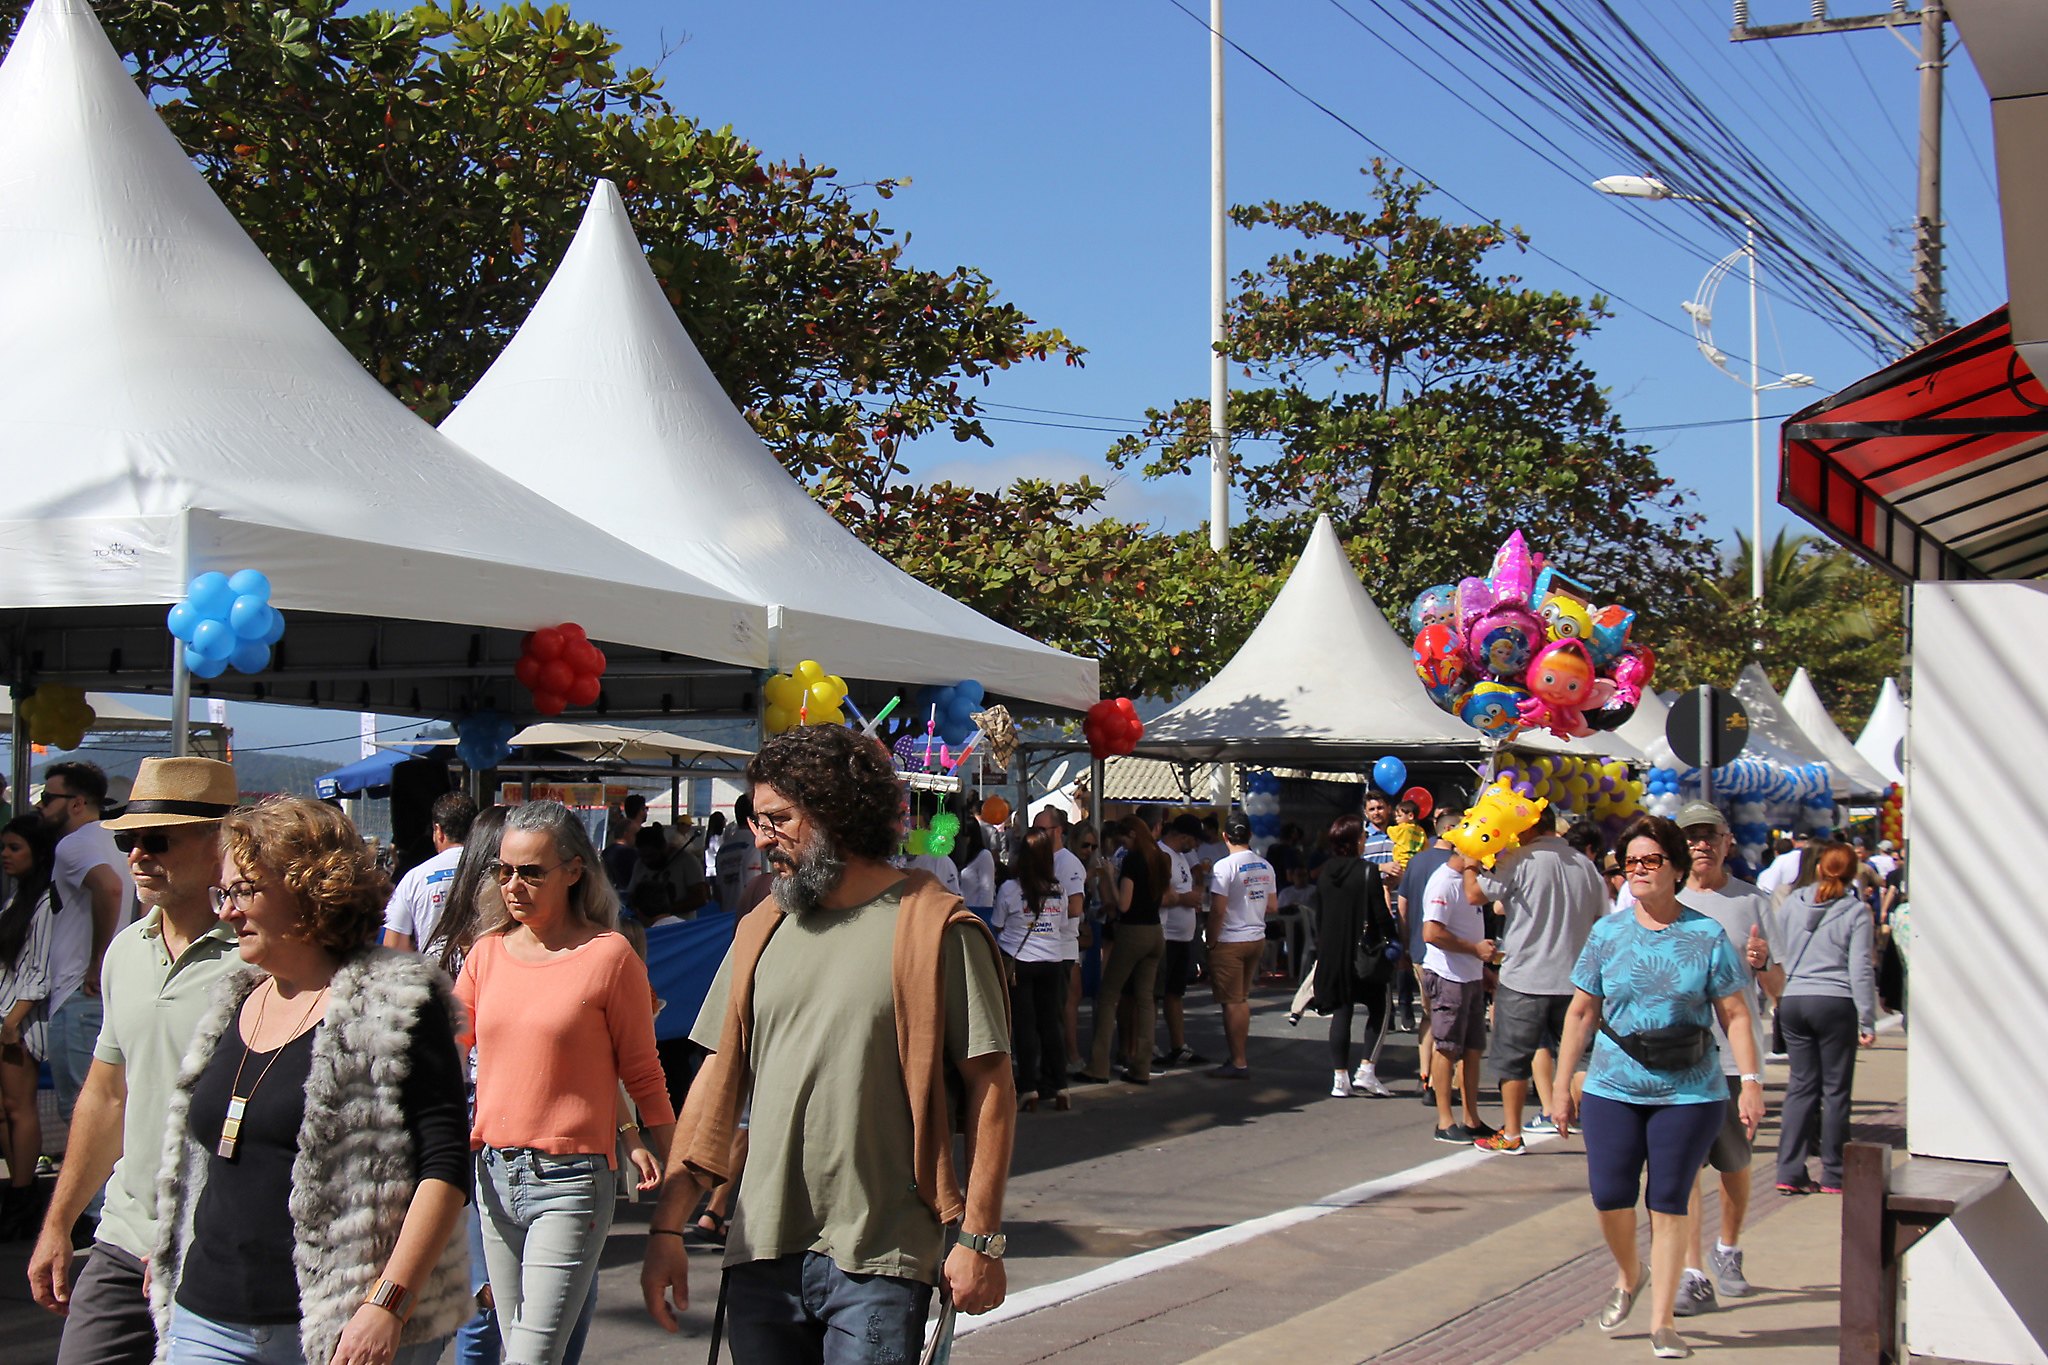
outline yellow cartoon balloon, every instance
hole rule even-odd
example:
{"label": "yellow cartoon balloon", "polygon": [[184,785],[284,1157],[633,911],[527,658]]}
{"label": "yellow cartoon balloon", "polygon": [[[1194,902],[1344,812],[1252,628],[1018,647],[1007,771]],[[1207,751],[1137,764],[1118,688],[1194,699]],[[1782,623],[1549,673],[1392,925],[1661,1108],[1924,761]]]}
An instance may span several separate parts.
{"label": "yellow cartoon balloon", "polygon": [[1548,804],[1540,798],[1522,796],[1514,790],[1506,778],[1501,778],[1485,791],[1466,813],[1462,822],[1444,837],[1459,852],[1491,869],[1499,854],[1513,846],[1518,836],[1534,824],[1538,814]]}

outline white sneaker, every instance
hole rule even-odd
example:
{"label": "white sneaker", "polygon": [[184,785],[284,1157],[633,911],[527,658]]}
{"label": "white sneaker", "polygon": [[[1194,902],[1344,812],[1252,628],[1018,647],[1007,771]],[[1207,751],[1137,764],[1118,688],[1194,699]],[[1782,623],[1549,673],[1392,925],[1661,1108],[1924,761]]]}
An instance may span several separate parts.
{"label": "white sneaker", "polygon": [[1375,1097],[1391,1097],[1393,1092],[1381,1082],[1372,1063],[1361,1063],[1351,1081],[1354,1091]]}
{"label": "white sneaker", "polygon": [[1334,1077],[1330,1093],[1331,1097],[1353,1097],[1357,1093],[1354,1089],[1353,1078],[1341,1069],[1333,1072]]}

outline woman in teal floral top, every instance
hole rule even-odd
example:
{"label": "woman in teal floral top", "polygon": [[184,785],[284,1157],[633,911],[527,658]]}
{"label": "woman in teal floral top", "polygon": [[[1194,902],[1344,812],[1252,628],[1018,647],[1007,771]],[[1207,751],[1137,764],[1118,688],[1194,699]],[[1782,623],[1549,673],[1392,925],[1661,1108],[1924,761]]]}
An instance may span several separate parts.
{"label": "woman in teal floral top", "polygon": [[[1598,1316],[1602,1330],[1613,1332],[1626,1320],[1646,1279],[1637,1249],[1635,1208],[1646,1165],[1652,1228],[1650,1280],[1653,1353],[1660,1358],[1684,1358],[1692,1353],[1673,1328],[1674,1304],[1685,1251],[1685,1217],[1694,1181],[1732,1102],[1751,1137],[1763,1114],[1760,1068],[1744,992],[1749,975],[1719,923],[1680,904],[1675,894],[1691,862],[1682,832],[1667,818],[1641,817],[1618,841],[1635,907],[1597,923],[1573,971],[1575,991],[1559,1053],[1556,1075],[1570,1078],[1590,1041],[1593,1048],[1581,1100],[1568,1085],[1553,1086],[1552,1114],[1562,1134],[1576,1121],[1583,1126],[1592,1198],[1617,1269],[1617,1284]],[[1742,1075],[1738,1097],[1731,1102],[1709,1026],[1718,1014]]]}

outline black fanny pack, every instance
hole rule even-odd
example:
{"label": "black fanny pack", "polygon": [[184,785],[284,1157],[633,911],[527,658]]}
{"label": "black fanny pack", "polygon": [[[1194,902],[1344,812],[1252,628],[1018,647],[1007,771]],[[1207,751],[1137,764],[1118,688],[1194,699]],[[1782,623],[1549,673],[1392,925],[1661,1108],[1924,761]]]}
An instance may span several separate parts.
{"label": "black fanny pack", "polygon": [[1712,1031],[1706,1027],[1690,1024],[1675,1024],[1625,1035],[1617,1034],[1603,1019],[1599,1030],[1630,1057],[1648,1069],[1663,1072],[1684,1072],[1693,1069],[1716,1050]]}

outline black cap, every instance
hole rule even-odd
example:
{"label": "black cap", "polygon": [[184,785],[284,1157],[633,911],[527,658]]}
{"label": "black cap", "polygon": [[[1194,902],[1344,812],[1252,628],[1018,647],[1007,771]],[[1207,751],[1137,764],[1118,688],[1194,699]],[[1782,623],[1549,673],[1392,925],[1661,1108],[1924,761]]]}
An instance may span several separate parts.
{"label": "black cap", "polygon": [[1238,815],[1231,815],[1223,825],[1223,831],[1227,842],[1249,845],[1252,832],[1248,819]]}
{"label": "black cap", "polygon": [[1199,840],[1203,833],[1201,821],[1192,814],[1183,814],[1173,818],[1166,827],[1166,833],[1181,835]]}

